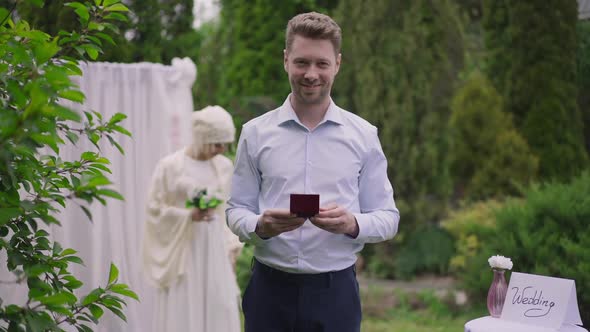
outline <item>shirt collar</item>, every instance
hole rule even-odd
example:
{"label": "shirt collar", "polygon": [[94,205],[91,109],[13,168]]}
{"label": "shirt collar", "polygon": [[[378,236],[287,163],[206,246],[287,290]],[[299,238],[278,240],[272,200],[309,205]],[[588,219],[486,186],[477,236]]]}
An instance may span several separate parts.
{"label": "shirt collar", "polygon": [[[301,124],[290,102],[290,98],[291,94],[289,94],[283,104],[280,108],[278,112],[278,125],[291,121]],[[330,97],[330,103],[322,121],[318,125],[318,126],[326,122],[332,122],[339,125],[343,124],[341,111],[338,106],[337,106]]]}

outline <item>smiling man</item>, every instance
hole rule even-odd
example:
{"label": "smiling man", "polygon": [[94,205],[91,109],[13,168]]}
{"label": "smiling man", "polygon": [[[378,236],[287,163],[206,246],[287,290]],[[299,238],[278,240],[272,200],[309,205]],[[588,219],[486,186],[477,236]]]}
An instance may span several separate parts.
{"label": "smiling man", "polygon": [[[356,255],[365,244],[391,239],[398,230],[399,214],[394,201],[393,189],[387,177],[387,161],[382,151],[375,127],[361,118],[336,106],[330,96],[332,85],[341,65],[341,29],[329,16],[313,12],[294,16],[287,25],[284,64],[292,90],[282,106],[246,123],[243,127],[238,147],[227,216],[228,225],[241,240],[255,245],[252,276],[243,298],[246,332],[289,331],[313,331],[335,332],[360,331],[361,311],[359,291],[355,268]],[[290,212],[290,193],[320,195],[320,212],[307,220]]]}

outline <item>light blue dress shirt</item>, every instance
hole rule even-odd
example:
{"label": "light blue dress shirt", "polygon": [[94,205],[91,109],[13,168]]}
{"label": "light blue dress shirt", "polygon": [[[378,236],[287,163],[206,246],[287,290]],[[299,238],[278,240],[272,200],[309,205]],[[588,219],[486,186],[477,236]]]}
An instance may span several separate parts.
{"label": "light blue dress shirt", "polygon": [[[282,106],[248,122],[243,127],[238,145],[230,197],[226,213],[228,226],[242,241],[255,245],[254,255],[260,262],[280,270],[293,273],[317,273],[342,270],[354,264],[358,253],[367,242],[372,243],[390,239],[398,232],[399,212],[395,205],[393,188],[387,176],[387,161],[382,150],[375,127],[363,119],[340,108],[331,102],[322,122],[311,132],[299,120],[292,107],[288,97]],[[334,234],[318,228],[308,220],[298,229],[267,239],[262,239],[254,232],[259,218],[266,209],[275,208],[289,209],[291,193],[320,194],[320,207],[329,203],[339,204],[354,214],[359,226],[359,235],[355,238],[342,234]]]}

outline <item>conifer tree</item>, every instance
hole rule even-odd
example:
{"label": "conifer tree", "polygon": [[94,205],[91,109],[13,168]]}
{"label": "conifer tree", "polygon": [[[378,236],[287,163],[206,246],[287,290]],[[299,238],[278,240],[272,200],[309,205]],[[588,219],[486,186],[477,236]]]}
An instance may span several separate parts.
{"label": "conifer tree", "polygon": [[456,8],[448,1],[373,1],[371,6],[363,6],[359,1],[341,1],[336,15],[343,28],[343,57],[340,75],[336,82],[335,93],[337,101],[343,100],[342,104],[367,119],[378,127],[383,148],[389,162],[389,175],[395,187],[397,201],[403,209],[404,220],[408,223],[432,223],[444,212],[451,185],[448,167],[447,125],[450,114],[449,102],[457,72],[462,64],[462,50],[460,24],[456,16]]}
{"label": "conifer tree", "polygon": [[528,143],[534,154],[539,157],[539,170],[541,178],[555,178],[565,180],[578,173],[589,165],[588,153],[584,147],[583,120],[577,101],[578,96],[576,58],[577,47],[576,28],[578,11],[577,2],[553,0],[545,1],[489,1],[484,2],[484,18],[488,51],[492,57],[488,64],[488,74],[496,87],[505,95],[506,111],[512,115],[517,129]]}

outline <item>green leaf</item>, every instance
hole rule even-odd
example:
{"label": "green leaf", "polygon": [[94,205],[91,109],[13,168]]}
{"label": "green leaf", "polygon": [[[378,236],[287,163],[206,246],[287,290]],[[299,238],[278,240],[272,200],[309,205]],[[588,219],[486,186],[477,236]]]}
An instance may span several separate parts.
{"label": "green leaf", "polygon": [[67,256],[62,258],[64,260],[75,263],[80,265],[84,265],[82,259],[76,256]]}
{"label": "green leaf", "polygon": [[65,6],[66,6],[74,8],[76,9],[74,10],[79,17],[83,25],[86,25],[90,17],[89,11],[87,7],[83,4],[78,2],[69,2],[71,3],[66,3]]}
{"label": "green leaf", "polygon": [[93,317],[97,320],[101,318],[104,313],[104,310],[99,306],[95,304],[90,304],[89,307],[88,307]]}
{"label": "green leaf", "polygon": [[83,4],[79,2],[69,2],[64,4],[64,6],[70,7],[76,9],[86,8],[87,7]]}
{"label": "green leaf", "polygon": [[115,12],[109,14],[104,17],[105,20],[116,20],[124,22],[128,21],[128,19],[125,15]]}
{"label": "green leaf", "polygon": [[79,113],[68,108],[64,107],[60,105],[55,105],[54,108],[56,115],[62,119],[67,120],[69,120],[77,122],[81,121],[81,117]]}
{"label": "green leaf", "polygon": [[51,271],[51,267],[47,265],[33,265],[35,266],[26,267],[25,266],[24,271],[27,277],[37,277],[44,273],[47,273]]}
{"label": "green leaf", "polygon": [[80,205],[81,208],[91,222],[92,220],[92,215],[90,211],[89,212],[88,208],[82,205]]}
{"label": "green leaf", "polygon": [[37,133],[32,133],[29,137],[42,146],[45,145],[49,146],[54,151],[58,153],[59,151],[58,144],[57,146],[58,141],[55,136],[51,135],[44,135]]}
{"label": "green leaf", "polygon": [[99,189],[101,190],[97,190],[97,194],[98,194],[114,198],[119,200],[124,201],[124,197],[119,193],[113,190],[107,189]]}
{"label": "green leaf", "polygon": [[112,288],[110,289],[115,293],[132,298],[136,300],[137,301],[139,301],[139,298],[136,293],[129,289],[122,288],[118,289]]}
{"label": "green leaf", "polygon": [[98,58],[99,52],[100,49],[97,49],[97,46],[96,46],[92,44],[85,44],[81,46],[86,52],[92,60],[96,60]]}
{"label": "green leaf", "polygon": [[0,208],[0,225],[4,225],[5,224],[12,219],[17,217],[21,214],[21,210],[17,208]]}
{"label": "green leaf", "polygon": [[87,161],[93,161],[97,159],[98,155],[97,153],[89,151],[86,151],[82,153],[80,158]]}
{"label": "green leaf", "polygon": [[88,26],[88,29],[92,31],[103,31],[105,27],[103,26],[105,25],[95,22],[90,22]]}
{"label": "green leaf", "polygon": [[53,305],[57,306],[59,305],[74,304],[77,300],[76,296],[69,292],[63,291],[56,294],[45,297],[39,298],[38,301],[43,304],[48,305]]}
{"label": "green leaf", "polygon": [[110,173],[112,173],[110,169],[104,165],[102,164],[96,163],[92,163],[94,164],[89,165],[89,168],[94,168]]}
{"label": "green leaf", "polygon": [[89,327],[88,326],[83,324],[80,324],[76,326],[76,329],[80,332],[93,332],[93,330]]}
{"label": "green leaf", "polygon": [[66,135],[67,139],[73,144],[75,145],[78,142],[79,138],[77,134],[73,132],[67,132]]}
{"label": "green leaf", "polygon": [[63,256],[72,255],[77,253],[77,251],[71,248],[68,248],[64,250],[58,255]]}
{"label": "green leaf", "polygon": [[127,115],[126,115],[122,113],[115,113],[108,122],[108,124],[115,124],[122,121],[123,120],[127,118]]}
{"label": "green leaf", "polygon": [[116,45],[116,44],[112,38],[108,35],[104,33],[100,32],[99,32],[95,34],[95,35],[111,44],[112,45]]}
{"label": "green leaf", "polygon": [[117,3],[121,2],[121,0],[104,0],[103,2],[103,6],[110,6]]}
{"label": "green leaf", "polygon": [[104,185],[108,185],[113,183],[110,180],[103,176],[96,176],[90,180],[86,185],[88,187],[94,187]]}
{"label": "green leaf", "polygon": [[97,288],[92,291],[83,299],[82,304],[84,306],[86,306],[97,301],[104,292],[104,290],[100,288]]}
{"label": "green leaf", "polygon": [[124,321],[126,322],[126,318],[123,312],[120,310],[116,308],[112,307],[107,307],[107,309],[108,309]]}
{"label": "green leaf", "polygon": [[111,136],[107,135],[107,138],[111,144],[117,148],[122,155],[124,155],[124,151],[120,144],[114,140]]}
{"label": "green leaf", "polygon": [[63,63],[62,66],[68,69],[69,72],[67,73],[70,75],[75,75],[82,76],[83,72],[82,71],[78,65],[74,63]]}
{"label": "green leaf", "polygon": [[111,127],[112,129],[125,135],[131,137],[132,135],[131,133],[124,128],[120,126],[116,125],[112,125]]}
{"label": "green leaf", "polygon": [[62,90],[58,92],[58,96],[62,98],[70,100],[79,103],[83,103],[85,98],[84,94],[81,91],[77,90]]}
{"label": "green leaf", "polygon": [[116,266],[112,263],[111,262],[109,276],[108,281],[109,279],[108,284],[111,284],[115,282],[118,278],[119,272]]}
{"label": "green leaf", "polygon": [[35,237],[45,237],[49,236],[49,233],[47,231],[43,230],[40,230],[35,233]]}
{"label": "green leaf", "polygon": [[63,247],[61,246],[59,242],[55,241],[53,247],[53,256],[57,256],[63,251]]}
{"label": "green leaf", "polygon": [[45,63],[55,55],[61,48],[57,44],[57,37],[53,41],[35,45],[33,49],[33,53],[35,57],[37,64],[38,65]]}
{"label": "green leaf", "polygon": [[125,4],[120,3],[116,3],[116,4],[109,6],[105,8],[105,11],[115,11],[126,12],[130,10],[124,5]]}
{"label": "green leaf", "polygon": [[78,280],[75,277],[71,276],[67,276],[70,278],[63,278],[68,281],[63,286],[71,290],[77,289],[83,286],[83,282],[82,282]]}
{"label": "green leaf", "polygon": [[[55,324],[47,314],[40,313],[32,311],[30,311],[25,314],[25,318],[27,327],[27,331],[36,332],[40,332],[53,330],[56,326]],[[12,328],[8,330],[13,331]]]}

